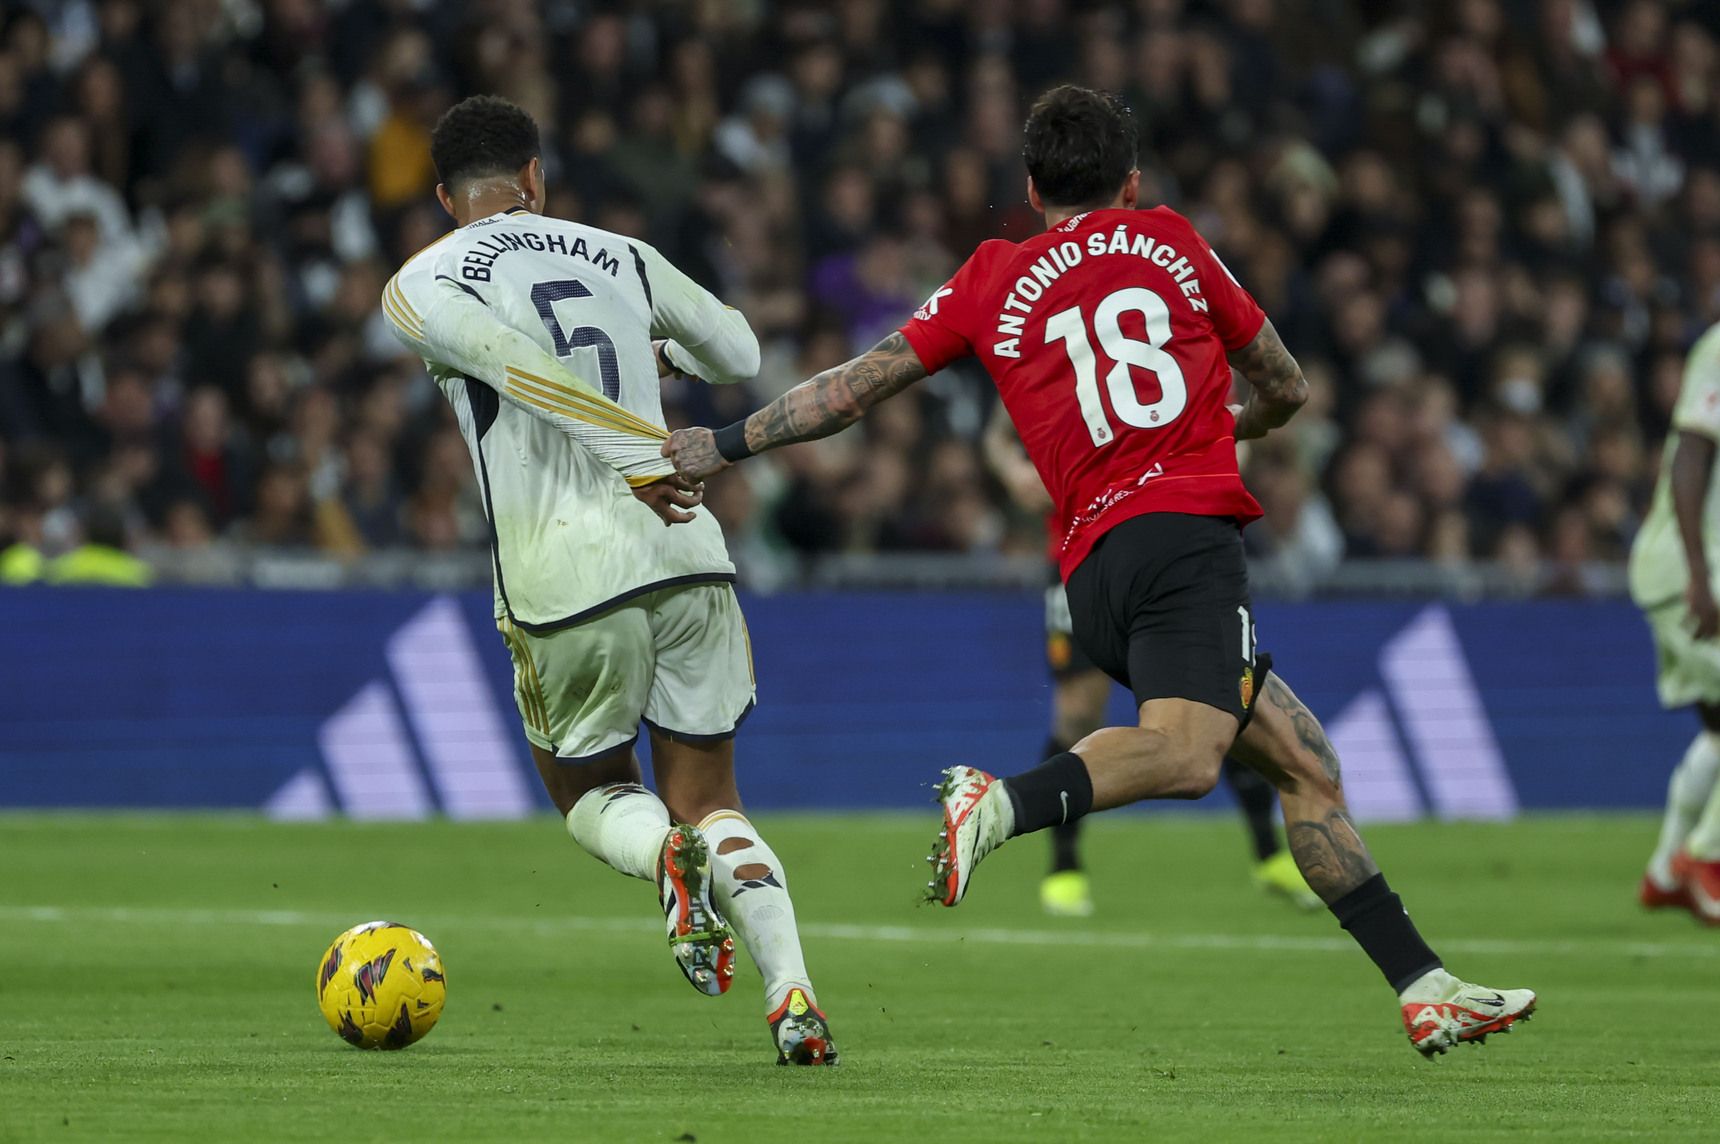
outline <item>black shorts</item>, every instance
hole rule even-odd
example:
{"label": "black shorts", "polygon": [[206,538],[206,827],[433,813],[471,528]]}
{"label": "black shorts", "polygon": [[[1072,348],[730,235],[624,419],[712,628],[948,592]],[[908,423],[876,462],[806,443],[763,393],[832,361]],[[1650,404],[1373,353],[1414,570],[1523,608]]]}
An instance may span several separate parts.
{"label": "black shorts", "polygon": [[1055,566],[1049,568],[1049,582],[1045,594],[1045,627],[1047,668],[1058,683],[1098,669],[1073,638],[1072,622],[1066,589]]}
{"label": "black shorts", "polygon": [[1245,723],[1270,665],[1269,657],[1256,654],[1241,529],[1232,519],[1154,512],[1129,519],[1110,530],[1070,576],[1067,586],[1075,640],[1099,668],[1133,691],[1137,704],[1160,698],[1190,699],[1227,711]]}

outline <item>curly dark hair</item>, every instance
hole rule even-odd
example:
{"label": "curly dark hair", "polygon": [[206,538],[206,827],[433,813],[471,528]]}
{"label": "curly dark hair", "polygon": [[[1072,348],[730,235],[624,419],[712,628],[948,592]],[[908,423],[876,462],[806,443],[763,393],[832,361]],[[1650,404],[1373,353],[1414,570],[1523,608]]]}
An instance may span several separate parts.
{"label": "curly dark hair", "polygon": [[448,110],[437,123],[432,134],[431,155],[441,183],[450,187],[475,179],[515,173],[540,153],[538,127],[530,114],[512,102],[498,96],[480,95],[465,99]]}
{"label": "curly dark hair", "polygon": [[1137,164],[1137,134],[1131,110],[1113,94],[1072,85],[1062,85],[1045,92],[1034,102],[1024,127],[1023,159],[1041,198],[1046,204],[1068,208],[1096,208],[1111,202]]}

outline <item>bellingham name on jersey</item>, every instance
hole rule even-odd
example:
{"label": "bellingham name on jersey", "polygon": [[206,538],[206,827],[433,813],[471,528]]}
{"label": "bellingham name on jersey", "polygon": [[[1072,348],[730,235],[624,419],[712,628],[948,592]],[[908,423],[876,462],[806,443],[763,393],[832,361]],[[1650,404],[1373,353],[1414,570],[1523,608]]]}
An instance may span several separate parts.
{"label": "bellingham name on jersey", "polygon": [[1054,503],[1059,539],[1053,546],[1063,577],[1070,574],[1108,529],[1138,514],[1161,512],[1230,517],[1245,525],[1262,514],[1240,478],[1235,449],[1228,353],[1247,345],[1264,326],[1265,315],[1184,217],[1165,207],[1148,210],[1100,210],[1077,215],[1022,243],[986,241],[900,330],[930,373],[971,354],[984,364]]}
{"label": "bellingham name on jersey", "polygon": [[491,282],[497,261],[508,253],[522,250],[563,255],[584,260],[613,278],[619,274],[622,264],[616,255],[601,245],[589,244],[583,236],[570,238],[563,233],[528,230],[515,231],[504,229],[486,235],[481,232],[482,227],[509,216],[500,215],[472,224],[473,236],[469,247],[460,257],[460,277],[468,281]]}

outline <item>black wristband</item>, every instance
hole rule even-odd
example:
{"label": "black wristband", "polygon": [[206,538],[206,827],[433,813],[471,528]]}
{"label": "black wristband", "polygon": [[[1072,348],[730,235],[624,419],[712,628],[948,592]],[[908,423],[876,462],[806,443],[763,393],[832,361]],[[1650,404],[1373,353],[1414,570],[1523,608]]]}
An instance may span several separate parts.
{"label": "black wristband", "polygon": [[745,427],[746,423],[744,419],[714,431],[714,441],[718,452],[725,461],[732,463],[745,459],[753,455],[746,442]]}

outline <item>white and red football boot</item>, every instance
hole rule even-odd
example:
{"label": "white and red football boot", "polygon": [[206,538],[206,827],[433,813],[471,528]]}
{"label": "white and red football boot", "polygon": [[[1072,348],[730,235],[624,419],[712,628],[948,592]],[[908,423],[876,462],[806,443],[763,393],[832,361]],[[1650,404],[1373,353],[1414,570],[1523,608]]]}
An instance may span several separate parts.
{"label": "white and red football boot", "polygon": [[1667,909],[1694,909],[1688,888],[1681,880],[1669,889],[1661,886],[1650,873],[1645,872],[1639,885],[1638,896],[1639,903],[1646,909],[1652,910]]}
{"label": "white and red football boot", "polygon": [[943,771],[937,793],[944,810],[944,822],[928,861],[932,864],[933,880],[927,884],[927,899],[949,907],[957,906],[964,897],[973,869],[988,854],[1009,837],[1014,825],[1014,806],[998,777],[968,766],[954,766]]}
{"label": "white and red football boot", "polygon": [[1537,995],[1531,990],[1498,990],[1462,981],[1440,969],[1423,976],[1400,995],[1401,1014],[1411,1045],[1425,1057],[1432,1058],[1461,1043],[1482,1043],[1493,1033],[1508,1033],[1516,1023],[1529,1021],[1537,1005]]}
{"label": "white and red football boot", "polygon": [[1701,860],[1682,850],[1673,859],[1672,870],[1685,897],[1685,905],[1698,920],[1710,926],[1720,926],[1720,861]]}

